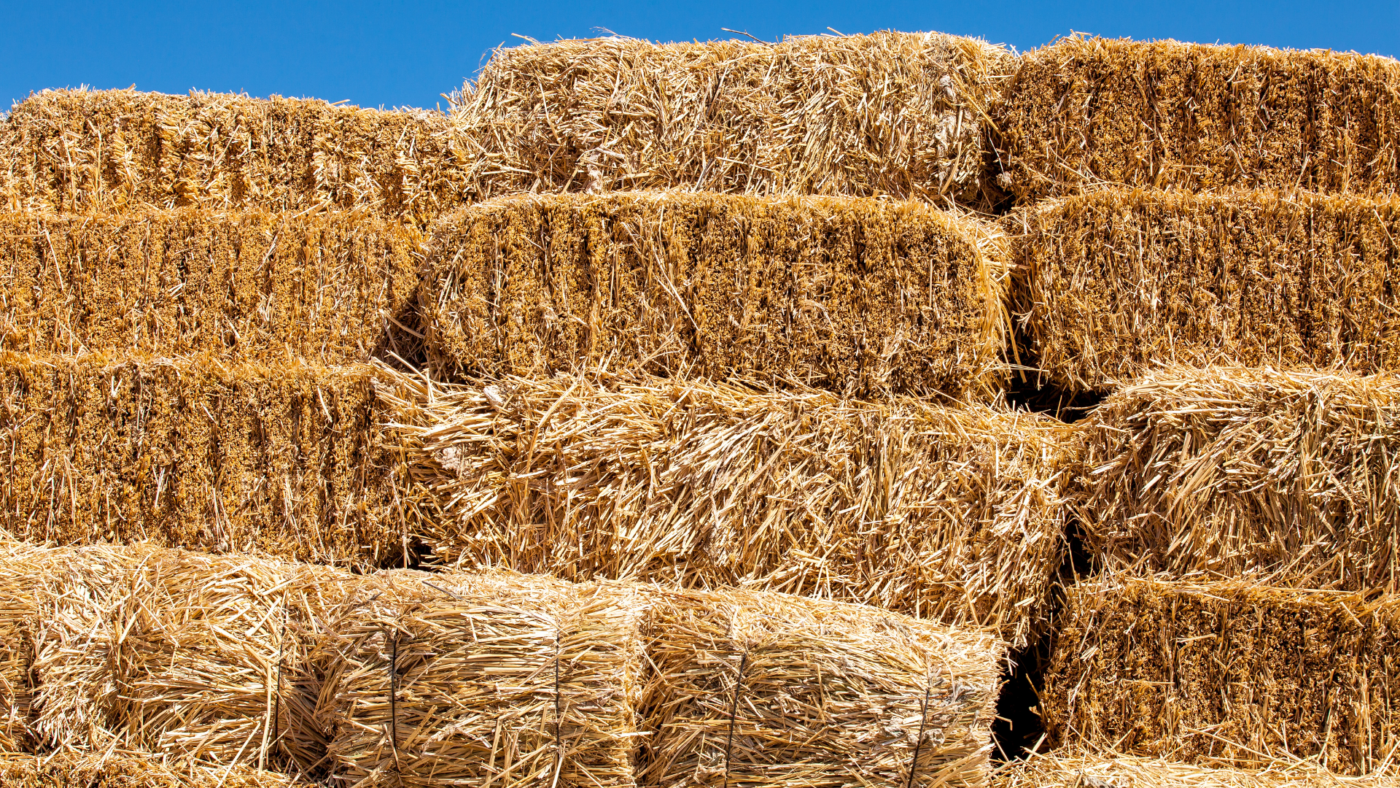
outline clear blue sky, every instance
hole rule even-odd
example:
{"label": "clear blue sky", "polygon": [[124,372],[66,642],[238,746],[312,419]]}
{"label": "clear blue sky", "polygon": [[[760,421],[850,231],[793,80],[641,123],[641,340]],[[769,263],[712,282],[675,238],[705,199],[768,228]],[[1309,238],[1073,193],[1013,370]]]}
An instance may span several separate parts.
{"label": "clear blue sky", "polygon": [[77,3],[64,0],[0,0],[5,34],[0,50],[0,112],[35,89],[84,85],[183,93],[192,88],[343,100],[364,106],[432,106],[477,71],[494,46],[521,42],[512,33],[545,40],[596,35],[599,27],[629,36],[665,41],[728,38],[722,28],[742,30],[767,41],[789,34],[816,34],[833,28],[846,34],[886,29],[913,31],[930,30],[978,36],[1026,50],[1076,30],[1105,36],[1335,49],[1400,56],[1400,0],[1381,2],[1150,2],[892,2],[851,0],[666,2],[498,0],[489,3],[403,2],[202,2]]}

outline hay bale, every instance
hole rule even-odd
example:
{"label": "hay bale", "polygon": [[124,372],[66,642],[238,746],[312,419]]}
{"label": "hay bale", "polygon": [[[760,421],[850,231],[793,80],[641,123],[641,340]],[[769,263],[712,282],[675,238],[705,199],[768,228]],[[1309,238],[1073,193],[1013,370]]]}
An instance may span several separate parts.
{"label": "hay bale", "polygon": [[103,356],[52,357],[0,354],[0,528],[24,540],[64,544],[140,541],[221,552],[253,552],[286,558],[371,568],[396,560],[407,537],[410,490],[399,483],[401,465],[386,447],[378,423],[386,417],[375,394],[370,367],[226,365],[208,358],[110,360]]}
{"label": "hay bale", "polygon": [[1302,189],[1333,192],[1395,192],[1400,181],[1400,62],[1387,57],[1314,51],[1070,37],[1025,54],[1014,76],[1004,84],[1004,101],[991,104],[1002,174],[997,183],[1023,202],[1064,195],[1105,184],[1188,190],[1265,189]]}
{"label": "hay bale", "polygon": [[670,593],[657,590],[643,629],[649,670],[641,708],[647,724],[638,783],[663,787],[836,785],[895,786],[987,786],[991,748],[990,729],[1000,682],[1002,645],[985,633],[962,631],[865,607],[744,591]]}
{"label": "hay bale", "polygon": [[552,579],[498,573],[483,575],[429,574],[400,570],[370,580],[328,620],[328,636],[312,659],[320,679],[316,717],[328,740],[331,776],[335,785],[416,787],[469,785],[528,786],[567,785],[634,786],[633,759],[637,745],[636,686],[642,655],[637,633],[638,603],[635,590],[582,587]]}
{"label": "hay bale", "polygon": [[445,114],[418,110],[388,111],[333,105],[320,100],[282,98],[254,99],[243,95],[193,92],[185,96],[118,90],[45,90],[16,105],[0,127],[0,206],[12,210],[49,210],[71,212],[125,209],[139,204],[167,208],[193,206],[206,209],[253,208],[292,212],[315,208],[360,208],[384,217],[424,226],[441,211],[468,200],[463,153],[453,141]]}
{"label": "hay bale", "polygon": [[409,320],[418,277],[419,232],[359,214],[329,213],[290,215],[258,211],[216,212],[191,208],[169,211],[135,210],[93,215],[0,213],[0,348],[33,353],[126,352],[172,356],[204,353],[247,362],[313,358],[322,363],[349,363],[392,352],[411,352],[399,345],[407,335],[394,324]]}
{"label": "hay bale", "polygon": [[833,198],[762,198],[684,193],[624,193],[600,196],[566,195],[507,198],[460,211],[437,224],[428,252],[422,303],[429,358],[445,374],[536,375],[579,368],[802,383],[850,393],[911,392],[973,397],[986,395],[1000,379],[1007,329],[1003,305],[1002,238],[990,226],[917,204]]}
{"label": "hay bale", "polygon": [[1259,768],[1274,759],[1311,759],[1340,774],[1368,774],[1387,762],[1400,744],[1400,715],[1391,700],[1400,692],[1400,676],[1393,668],[1400,650],[1400,596],[1304,590],[1234,580],[1209,583],[1167,582],[1159,579],[1109,576],[1070,587],[1041,697],[1041,711],[1053,744],[1070,742],[1193,763]]}
{"label": "hay bale", "polygon": [[440,560],[463,568],[503,567],[579,580],[598,578],[657,580],[692,587],[734,585],[860,602],[951,623],[993,627],[1021,646],[1045,613],[1051,585],[1064,557],[1060,447],[1065,427],[1048,418],[981,406],[946,408],[904,398],[871,405],[815,391],[759,393],[741,387],[660,380],[612,385],[578,377],[505,379],[450,387],[386,370],[381,395],[401,421],[392,426],[415,487],[433,492],[437,505],[418,533]]}
{"label": "hay bale", "polygon": [[36,608],[36,579],[43,568],[47,551],[37,546],[4,540],[0,542],[0,753],[32,750],[36,743],[33,725],[33,644],[27,625]]}
{"label": "hay bale", "polygon": [[42,756],[9,754],[0,755],[0,784],[10,788],[292,788],[313,785],[282,774],[243,768],[212,768],[185,764],[170,766],[141,755],[115,754],[106,756],[60,753]]}
{"label": "hay bale", "polygon": [[821,194],[931,200],[976,199],[981,185],[987,110],[1015,59],[1003,48],[979,40],[932,33],[883,32],[870,35],[789,37],[778,43],[735,41],[664,44],[618,37],[497,49],[474,85],[468,83],[451,115],[463,146],[472,149],[474,173],[494,194],[665,188],[755,194]]}
{"label": "hay bale", "polygon": [[1035,755],[1023,761],[1010,762],[1000,769],[992,781],[995,788],[1383,788],[1394,783],[1383,777],[1345,777],[1333,774],[1312,764],[1281,762],[1256,771],[1221,768],[1208,768],[1166,760],[1107,754],[1093,754],[1062,750]]}
{"label": "hay bale", "polygon": [[1400,378],[1312,372],[1283,373],[1259,369],[1215,368],[1162,370],[1112,395],[1076,427],[1074,461],[1076,482],[1067,488],[1093,556],[1108,569],[1142,568],[1179,577],[1265,575],[1289,585],[1362,591],[1377,588],[1400,593],[1400,399]]}
{"label": "hay bale", "polygon": [[1104,392],[1164,364],[1344,368],[1357,372],[1400,371],[1400,301],[1390,284],[1400,272],[1400,200],[1260,192],[1217,195],[1111,190],[1045,204],[1022,215],[1023,231],[1012,243],[1018,306],[1045,375],[1067,387]]}

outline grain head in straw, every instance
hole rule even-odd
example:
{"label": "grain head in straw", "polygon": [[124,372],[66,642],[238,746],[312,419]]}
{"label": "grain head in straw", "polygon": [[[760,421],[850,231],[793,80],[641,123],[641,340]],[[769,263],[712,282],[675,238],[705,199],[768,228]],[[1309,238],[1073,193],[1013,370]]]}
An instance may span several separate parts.
{"label": "grain head in straw", "polygon": [[1027,330],[1040,368],[1059,385],[1078,390],[1106,391],[1164,364],[1273,366],[1287,368],[1343,368],[1362,373],[1400,369],[1400,301],[1391,284],[1400,268],[1400,199],[1299,193],[1241,192],[1219,195],[1177,192],[1108,190],[1046,203],[1024,212],[1012,244],[1016,311]]}
{"label": "grain head in straw", "polygon": [[1004,101],[990,104],[998,138],[999,185],[1024,202],[1091,189],[1104,184],[1184,190],[1301,189],[1335,192],[1394,192],[1400,184],[1400,65],[1393,58],[1324,51],[1295,51],[1253,46],[1225,46],[1070,37],[1025,54],[1004,90]]}
{"label": "grain head in straw", "polygon": [[638,372],[799,383],[850,393],[908,392],[957,398],[987,396],[1001,378],[1008,332],[1003,300],[1003,236],[990,225],[918,204],[823,197],[764,198],[683,193],[517,196],[467,208],[438,222],[430,243],[421,300],[429,360],[445,375],[538,375],[589,368],[629,375]]}
{"label": "grain head in straw", "polygon": [[1395,783],[1383,775],[1361,777],[1347,777],[1331,773],[1313,763],[1279,761],[1257,770],[1203,767],[1169,760],[1070,749],[1037,754],[1023,761],[1009,762],[999,769],[993,780],[994,788],[1384,788]]}

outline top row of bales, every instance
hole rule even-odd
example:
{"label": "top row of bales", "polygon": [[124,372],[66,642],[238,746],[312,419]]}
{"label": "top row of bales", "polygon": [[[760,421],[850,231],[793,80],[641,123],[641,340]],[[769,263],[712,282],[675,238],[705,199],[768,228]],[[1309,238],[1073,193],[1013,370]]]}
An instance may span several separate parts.
{"label": "top row of bales", "polygon": [[777,43],[725,42],[660,45],[621,37],[499,49],[476,81],[455,97],[449,112],[364,110],[317,101],[204,94],[158,96],[130,91],[49,91],[18,104],[0,126],[0,208],[78,211],[144,205],[284,210],[360,208],[422,226],[450,207],[511,193],[677,188],[757,195],[801,194],[893,197],[982,208],[1077,193],[1106,185],[1193,190],[1270,189],[1392,194],[1400,183],[1400,63],[1390,58],[1308,51],[1069,38],[1020,56],[981,41],[938,34],[881,33],[865,36],[792,37]]}

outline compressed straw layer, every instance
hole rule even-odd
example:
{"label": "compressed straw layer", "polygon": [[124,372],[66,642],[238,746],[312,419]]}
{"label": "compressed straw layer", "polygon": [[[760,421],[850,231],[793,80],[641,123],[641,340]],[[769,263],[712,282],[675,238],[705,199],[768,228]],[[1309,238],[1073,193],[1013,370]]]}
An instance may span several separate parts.
{"label": "compressed straw layer", "polygon": [[1379,775],[1371,777],[1346,777],[1333,774],[1313,764],[1278,762],[1258,770],[1201,767],[1169,760],[1106,754],[1087,754],[1074,751],[1057,750],[1053,752],[1038,754],[1024,761],[1007,763],[993,778],[995,788],[1071,788],[1078,785],[1087,788],[1382,788],[1393,784],[1393,780]]}
{"label": "compressed straw layer", "polygon": [[151,757],[134,754],[100,755],[62,753],[45,755],[0,754],[0,784],[10,788],[282,788],[311,787],[313,783],[301,782],[283,774],[246,768],[218,768],[185,764],[169,765]]}

